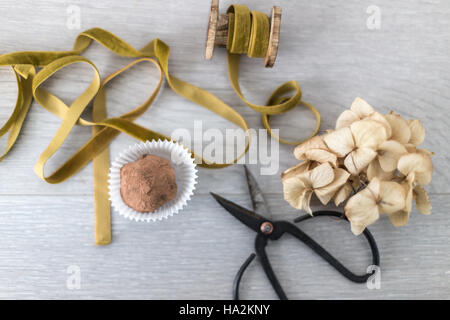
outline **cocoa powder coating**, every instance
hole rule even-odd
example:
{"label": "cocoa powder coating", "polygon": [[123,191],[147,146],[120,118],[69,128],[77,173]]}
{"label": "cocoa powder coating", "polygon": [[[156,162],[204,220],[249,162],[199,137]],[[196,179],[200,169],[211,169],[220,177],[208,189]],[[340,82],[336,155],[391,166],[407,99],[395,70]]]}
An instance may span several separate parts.
{"label": "cocoa powder coating", "polygon": [[175,179],[175,172],[169,160],[158,156],[147,154],[140,157],[134,162],[126,164],[122,167],[120,172],[121,182],[121,195],[124,202],[133,209],[139,212],[151,212],[157,209],[167,202],[175,198],[177,193],[177,187]]}

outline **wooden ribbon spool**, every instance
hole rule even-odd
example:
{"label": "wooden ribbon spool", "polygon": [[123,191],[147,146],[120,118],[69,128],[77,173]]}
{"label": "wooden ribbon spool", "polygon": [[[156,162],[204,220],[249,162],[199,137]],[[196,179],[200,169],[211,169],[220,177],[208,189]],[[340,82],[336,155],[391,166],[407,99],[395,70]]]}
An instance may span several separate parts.
{"label": "wooden ribbon spool", "polygon": [[[209,18],[209,22],[207,32],[207,36],[205,52],[205,58],[208,60],[212,59],[215,46],[222,47],[226,47],[228,36],[228,29],[229,19],[228,14],[219,14],[219,0],[212,0]],[[278,50],[280,36],[281,14],[281,7],[273,6],[270,17],[270,32],[268,48],[264,61],[265,67],[273,67],[275,62]]]}

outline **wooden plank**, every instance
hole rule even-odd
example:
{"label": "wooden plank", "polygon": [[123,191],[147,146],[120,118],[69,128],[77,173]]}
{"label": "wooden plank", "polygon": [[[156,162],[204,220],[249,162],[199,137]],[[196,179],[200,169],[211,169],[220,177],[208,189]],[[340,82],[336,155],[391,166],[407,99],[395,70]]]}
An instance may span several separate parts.
{"label": "wooden plank", "polygon": [[[240,223],[220,207],[209,195],[194,196],[188,208],[176,216],[158,223],[138,223],[129,221],[113,213],[113,244],[105,247],[93,247],[93,218],[91,197],[0,196],[0,234],[2,241],[0,252],[0,298],[129,298],[144,299],[231,298],[232,278],[242,262],[253,249],[254,233]],[[395,229],[385,217],[371,227],[380,249],[382,266],[381,290],[370,290],[364,285],[353,284],[341,276],[307,248],[291,237],[269,244],[268,251],[275,269],[289,296],[298,299],[349,299],[384,298],[407,299],[450,298],[450,257],[448,253],[450,230],[447,226],[449,206],[446,196],[435,195],[430,198],[435,208],[431,216],[423,216],[414,210],[409,226]],[[319,220],[304,222],[301,227],[340,259],[354,272],[363,272],[370,261],[368,247],[363,238],[352,235],[347,224],[324,218]],[[245,275],[242,285],[242,298],[276,298],[259,264],[254,262]],[[267,198],[275,218],[290,219],[300,214],[277,195],[268,194]],[[73,264],[81,269],[81,290],[70,290],[66,288],[67,268]],[[225,196],[246,206],[251,204],[246,194]]]}

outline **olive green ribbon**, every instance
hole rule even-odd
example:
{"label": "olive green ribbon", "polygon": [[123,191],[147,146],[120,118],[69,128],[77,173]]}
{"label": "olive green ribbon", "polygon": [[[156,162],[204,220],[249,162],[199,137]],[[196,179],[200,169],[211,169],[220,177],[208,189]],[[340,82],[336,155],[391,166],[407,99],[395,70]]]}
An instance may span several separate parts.
{"label": "olive green ribbon", "polygon": [[[269,18],[266,14],[256,11],[251,11],[246,5],[233,4],[228,8],[227,13],[229,18],[228,29],[227,50],[228,68],[229,78],[233,88],[242,101],[254,110],[261,113],[263,126],[267,129],[269,134],[284,144],[296,145],[316,135],[319,130],[321,121],[320,113],[314,106],[301,100],[302,94],[300,87],[297,81],[289,81],[283,84],[276,89],[269,98],[266,105],[257,105],[246,100],[241,90],[239,83],[239,67],[241,54],[246,54],[252,58],[261,58],[266,56],[269,43],[270,23]],[[316,127],[310,136],[306,139],[295,141],[287,141],[275,135],[270,126],[269,119],[271,115],[278,115],[286,112],[300,104],[311,110],[316,118]],[[290,92],[294,92],[292,96],[284,96]]]}
{"label": "olive green ribbon", "polygon": [[[37,161],[34,168],[35,173],[46,182],[54,184],[59,183],[71,177],[92,160],[93,161],[94,181],[95,227],[96,244],[107,244],[111,243],[110,207],[108,196],[109,145],[116,136],[122,132],[142,141],[157,139],[171,139],[166,136],[136,124],[134,120],[147,111],[155,99],[161,87],[164,75],[169,86],[178,94],[228,120],[247,132],[249,128],[244,118],[235,110],[211,93],[182,80],[169,73],[168,65],[170,49],[165,43],[158,39],[154,39],[140,50],[136,49],[112,33],[99,28],[94,28],[78,34],[72,51],[33,51],[17,52],[0,55],[0,66],[12,66],[16,78],[18,89],[18,94],[15,107],[10,117],[0,129],[0,137],[9,133],[6,151],[0,157],[0,161],[6,156],[16,142],[33,98],[45,109],[59,117],[62,121],[55,135]],[[150,96],[143,104],[118,117],[108,118],[106,106],[106,86],[114,78],[137,63],[151,63],[160,71],[160,80]],[[58,71],[70,65],[84,63],[92,68],[94,75],[89,87],[69,106],[56,96],[42,88],[42,84]],[[272,93],[266,106],[259,106],[248,103],[243,97],[240,91],[237,77],[239,62],[237,54],[229,53],[229,69],[231,82],[239,96],[251,107],[262,114],[263,124],[271,132],[268,123],[269,115],[283,113],[299,103],[301,96],[300,86],[293,80],[281,86]],[[110,51],[122,57],[135,58],[131,63],[110,75],[102,81],[95,65],[89,60],[81,55],[92,42],[96,41]],[[47,176],[44,172],[45,164],[59,149],[75,125],[88,126],[92,127],[92,137],[64,163],[52,173]],[[210,168],[222,168],[234,163],[248,152],[250,141],[250,134],[245,148],[239,156],[228,163],[216,163],[208,161],[199,155],[191,154],[200,162],[199,166]],[[84,119],[82,114],[91,101],[93,102],[92,121]],[[251,45],[252,55],[261,56],[264,46],[257,43]],[[286,98],[285,94],[293,90],[296,92],[294,96]],[[266,22],[258,22],[263,30],[267,29]],[[254,14],[257,20],[263,20],[262,16]],[[254,38],[259,39],[259,32],[255,31]],[[235,24],[239,30],[241,25]]]}
{"label": "olive green ribbon", "polygon": [[[81,33],[77,36],[73,50],[56,52],[44,51],[33,51],[9,53],[0,56],[0,66],[12,66],[17,80],[18,94],[16,105],[10,117],[0,130],[0,136],[9,133],[6,150],[0,159],[4,158],[16,141],[33,98],[44,108],[62,119],[61,124],[52,140],[40,156],[33,169],[40,178],[49,183],[59,183],[72,176],[92,160],[94,169],[94,182],[95,226],[96,244],[108,244],[111,240],[110,217],[110,208],[107,182],[109,166],[109,153],[108,146],[119,133],[123,132],[141,141],[170,138],[132,122],[149,108],[157,96],[165,76],[170,87],[180,95],[208,109],[238,126],[247,132],[249,126],[239,113],[212,94],[175,77],[170,74],[168,69],[169,47],[159,39],[155,39],[138,51],[121,39],[105,30],[94,28]],[[154,64],[160,73],[160,80],[150,97],[140,106],[118,117],[108,118],[106,110],[106,85],[114,78],[135,64],[144,62]],[[41,85],[58,71],[70,65],[81,63],[89,65],[94,73],[93,80],[87,89],[69,106],[56,96],[44,89]],[[112,52],[123,57],[138,58],[109,76],[102,82],[97,68],[91,61],[79,55],[95,40]],[[55,171],[47,176],[44,172],[45,164],[58,150],[75,125],[92,126],[92,137]],[[193,154],[199,161],[201,166],[209,168],[221,168],[234,163],[248,151],[250,140],[242,153],[230,163],[213,163]],[[93,100],[92,122],[83,118],[82,113]],[[35,72],[38,67],[42,68],[39,72]]]}

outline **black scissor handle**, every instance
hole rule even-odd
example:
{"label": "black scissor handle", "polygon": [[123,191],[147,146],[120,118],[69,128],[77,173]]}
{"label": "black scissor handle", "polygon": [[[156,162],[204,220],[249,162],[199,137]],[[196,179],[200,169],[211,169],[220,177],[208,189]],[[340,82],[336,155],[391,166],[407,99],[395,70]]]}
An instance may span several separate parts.
{"label": "black scissor handle", "polygon": [[[336,211],[321,210],[323,211],[316,211],[311,215],[307,214],[300,217],[294,220],[295,223],[311,219],[311,218],[328,216],[326,217],[334,217],[348,222],[348,220],[344,214]],[[368,228],[365,228],[363,232],[364,236],[368,242],[372,253],[372,265],[380,266],[380,260],[379,251],[375,240]],[[367,278],[374,273],[375,272],[371,272],[373,273],[367,274]],[[364,282],[367,280],[363,281]]]}
{"label": "black scissor handle", "polygon": [[269,260],[266,253],[265,248],[267,244],[268,238],[267,236],[260,233],[258,233],[255,240],[255,246],[256,252],[259,257],[264,270],[271,284],[278,296],[280,300],[286,300],[288,299],[277,278],[273,270]]}
{"label": "black scissor handle", "polygon": [[243,264],[240,268],[238,272],[235,277],[233,285],[233,299],[235,300],[239,300],[239,290],[240,282],[245,271],[249,265],[254,259],[256,256],[256,254],[255,253],[251,253],[250,255]]}
{"label": "black scissor handle", "polygon": [[[354,282],[359,283],[363,283],[367,281],[371,274],[358,275],[352,272],[347,268],[338,260],[334,257],[326,250],[314,240],[301,230],[294,225],[286,221],[282,221],[277,223],[277,227],[286,233],[290,234],[300,240],[304,243],[336,269],[339,272],[348,279]],[[377,256],[377,250],[374,252],[372,249],[373,258],[373,262],[376,262],[378,260]]]}
{"label": "black scissor handle", "polygon": [[[270,262],[266,253],[265,248],[267,246],[268,238],[264,235],[258,232],[255,242],[255,246],[256,252],[262,264],[264,270],[272,286],[276,292],[280,300],[286,300],[288,299],[277,278],[271,266]],[[235,277],[233,288],[233,300],[239,300],[239,290],[240,282],[245,271],[249,265],[254,259],[256,255],[253,252],[246,260],[240,268],[238,272]]]}
{"label": "black scissor handle", "polygon": [[[290,234],[304,243],[324,259],[345,277],[350,280],[357,283],[365,283],[374,272],[361,275],[357,275],[349,270],[314,240],[301,230],[290,222],[284,221],[274,222],[274,229],[277,234],[274,238],[278,239],[285,233]],[[273,270],[265,250],[270,236],[258,233],[255,242],[255,246],[256,252],[259,257],[265,272],[272,286],[281,300],[287,300],[287,297],[278,280]],[[375,240],[367,227],[363,233],[370,246],[372,254],[372,264],[378,266],[380,263],[379,252]],[[245,262],[240,269],[236,276],[233,290],[235,300],[239,299],[239,287],[240,281],[244,272],[255,256],[253,253]],[[339,218],[343,218],[341,213],[333,211],[317,211],[310,215],[303,216],[295,220],[297,222],[320,216],[330,216]]]}

